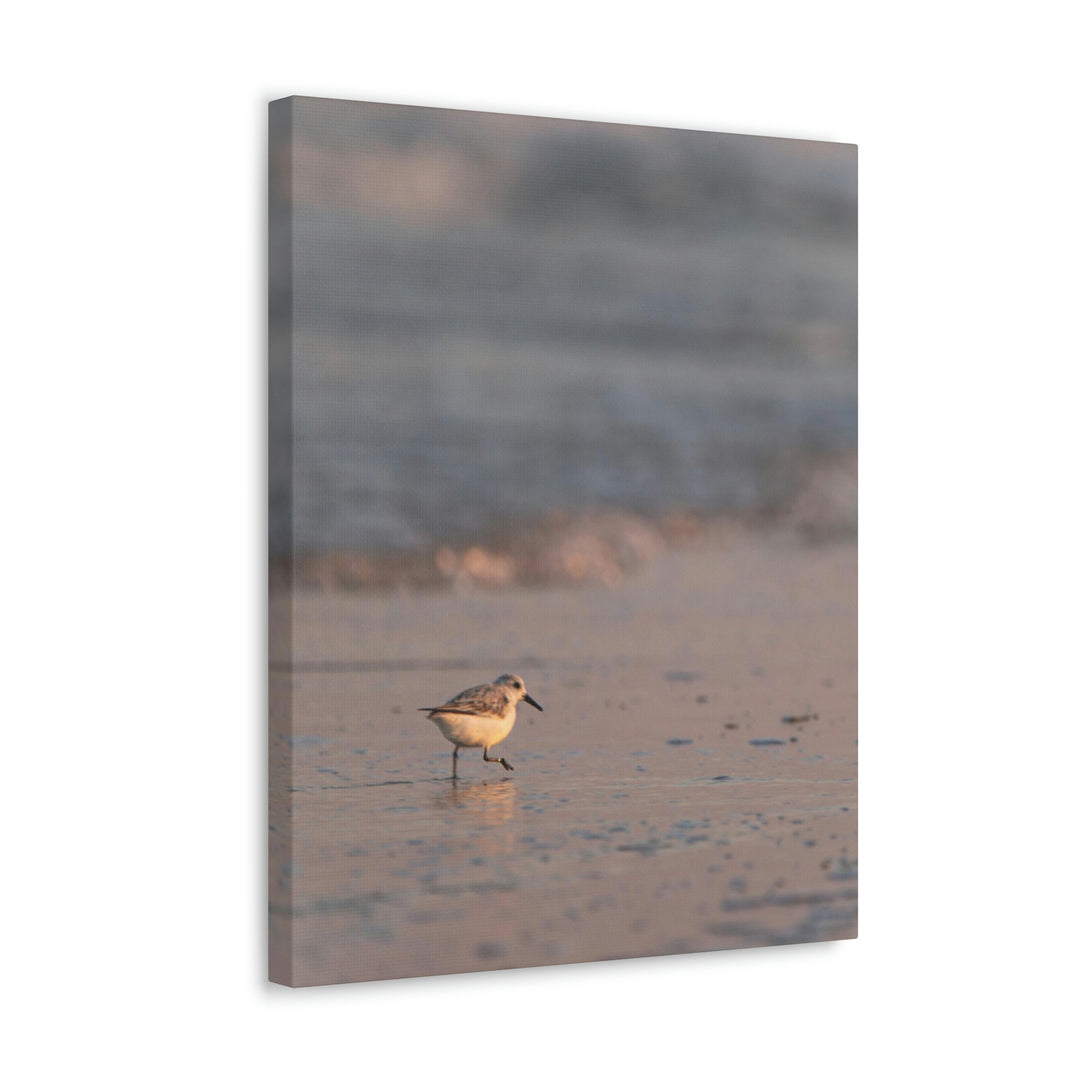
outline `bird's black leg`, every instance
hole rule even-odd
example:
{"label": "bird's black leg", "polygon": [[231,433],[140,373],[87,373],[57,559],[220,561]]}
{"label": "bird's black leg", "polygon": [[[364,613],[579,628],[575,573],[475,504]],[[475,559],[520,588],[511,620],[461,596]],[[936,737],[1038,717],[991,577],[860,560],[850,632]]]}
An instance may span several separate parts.
{"label": "bird's black leg", "polygon": [[486,762],[499,763],[508,771],[513,771],[513,766],[505,759],[500,757],[496,758],[492,758],[488,757],[488,749],[490,748],[485,747],[483,755],[483,760]]}
{"label": "bird's black leg", "polygon": [[452,779],[457,779],[457,774],[458,752],[460,747],[456,745],[452,756]]}

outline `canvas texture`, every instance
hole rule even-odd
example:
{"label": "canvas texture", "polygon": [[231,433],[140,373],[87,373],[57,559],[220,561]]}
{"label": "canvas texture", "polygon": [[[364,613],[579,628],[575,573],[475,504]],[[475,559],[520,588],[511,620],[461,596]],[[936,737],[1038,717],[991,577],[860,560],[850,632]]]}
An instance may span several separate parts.
{"label": "canvas texture", "polygon": [[296,97],[269,105],[269,976],[274,982],[304,986],[853,938],[857,931],[857,151],[852,145]]}

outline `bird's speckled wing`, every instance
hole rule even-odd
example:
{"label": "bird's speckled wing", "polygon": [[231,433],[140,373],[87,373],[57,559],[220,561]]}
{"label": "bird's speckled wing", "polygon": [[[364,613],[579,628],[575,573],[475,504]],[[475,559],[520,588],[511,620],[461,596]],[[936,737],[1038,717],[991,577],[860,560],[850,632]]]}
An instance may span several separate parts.
{"label": "bird's speckled wing", "polygon": [[468,715],[501,715],[512,699],[505,688],[492,684],[482,684],[464,690],[441,706],[435,707],[425,707],[419,711],[452,713]]}

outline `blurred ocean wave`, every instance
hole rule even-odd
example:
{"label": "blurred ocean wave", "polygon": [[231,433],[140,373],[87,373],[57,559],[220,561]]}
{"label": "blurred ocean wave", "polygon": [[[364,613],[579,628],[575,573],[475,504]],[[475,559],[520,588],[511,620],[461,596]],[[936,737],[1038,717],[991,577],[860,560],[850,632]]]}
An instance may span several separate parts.
{"label": "blurred ocean wave", "polygon": [[409,549],[370,549],[342,548],[303,552],[271,559],[271,586],[355,591],[409,588],[499,589],[515,585],[547,587],[598,585],[614,589],[663,552],[709,542],[726,546],[753,538],[754,542],[815,544],[854,540],[857,532],[857,464],[854,454],[819,459],[802,470],[802,479],[785,503],[767,511],[705,514],[684,508],[648,516],[624,510],[603,508],[550,511],[482,535]]}
{"label": "blurred ocean wave", "polygon": [[[271,258],[272,368],[270,549],[312,557],[344,552],[397,566],[444,551],[443,566],[493,537],[523,537],[554,516],[595,521],[621,513],[652,525],[682,511],[697,519],[775,516],[792,507],[820,462],[852,458],[857,442],[855,149],[840,145],[294,99],[291,145],[272,146],[272,175],[293,214],[291,259]],[[540,565],[518,553],[516,566]]]}

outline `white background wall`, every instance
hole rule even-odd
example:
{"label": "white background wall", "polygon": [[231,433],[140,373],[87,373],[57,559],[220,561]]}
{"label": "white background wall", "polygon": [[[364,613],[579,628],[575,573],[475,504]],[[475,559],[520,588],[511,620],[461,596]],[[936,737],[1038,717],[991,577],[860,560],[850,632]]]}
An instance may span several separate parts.
{"label": "white background wall", "polygon": [[[195,3],[166,8],[126,3],[23,5],[5,18],[3,122],[3,529],[3,962],[5,1050],[17,1076],[439,1075],[1056,1076],[1074,1067],[1076,727],[1076,274],[1075,62],[1065,6],[1037,1],[1015,10],[970,3],[722,5],[482,4]],[[264,118],[266,100],[293,93],[858,142],[861,168],[861,938],[856,942],[300,991],[266,986],[263,977]]]}

